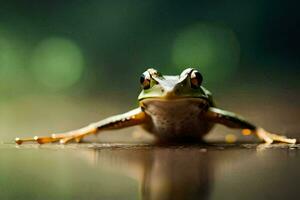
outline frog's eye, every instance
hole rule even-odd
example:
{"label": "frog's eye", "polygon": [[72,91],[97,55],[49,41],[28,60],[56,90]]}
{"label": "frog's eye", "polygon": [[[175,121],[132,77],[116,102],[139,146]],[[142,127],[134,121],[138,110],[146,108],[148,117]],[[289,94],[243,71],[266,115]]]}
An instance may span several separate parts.
{"label": "frog's eye", "polygon": [[149,72],[147,71],[143,73],[140,78],[140,83],[143,89],[149,89],[150,87],[151,81],[151,77]]}
{"label": "frog's eye", "polygon": [[190,77],[191,87],[195,89],[199,88],[201,86],[203,79],[202,75],[196,70],[193,70],[191,73]]}

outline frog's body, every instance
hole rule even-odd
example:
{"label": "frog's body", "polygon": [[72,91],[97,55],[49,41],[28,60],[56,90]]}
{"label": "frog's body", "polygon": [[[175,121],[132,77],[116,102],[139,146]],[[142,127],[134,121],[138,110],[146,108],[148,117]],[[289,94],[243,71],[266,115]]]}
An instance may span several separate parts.
{"label": "frog's body", "polygon": [[165,141],[184,141],[187,139],[202,139],[204,135],[208,133],[215,124],[222,124],[231,128],[238,128],[256,133],[258,137],[269,143],[276,141],[291,143],[295,143],[296,139],[291,139],[270,133],[261,128],[259,128],[233,113],[216,108],[212,98],[211,93],[202,86],[202,75],[196,70],[192,68],[188,68],[177,76],[163,76],[154,69],[149,69],[143,73],[140,79],[141,84],[143,88],[138,98],[139,102],[139,107],[126,113],[110,117],[83,128],[65,133],[57,134],[53,134],[49,137],[37,137],[25,139],[16,138],[16,143],[20,144],[27,141],[36,141],[39,143],[45,143],[59,141],[63,143],[73,140],[79,142],[84,136],[96,133],[102,130],[115,129],[123,128],[135,125],[142,125],[146,130],[155,135],[157,139]]}
{"label": "frog's body", "polygon": [[151,117],[150,123],[145,127],[149,132],[154,134],[158,138],[165,141],[173,140],[188,139],[201,139],[204,135],[210,131],[214,124],[206,120],[205,119],[205,113],[207,110],[209,103],[206,99],[195,99],[191,98],[189,99],[165,100],[151,99],[147,99],[142,101],[143,107],[146,114]]}

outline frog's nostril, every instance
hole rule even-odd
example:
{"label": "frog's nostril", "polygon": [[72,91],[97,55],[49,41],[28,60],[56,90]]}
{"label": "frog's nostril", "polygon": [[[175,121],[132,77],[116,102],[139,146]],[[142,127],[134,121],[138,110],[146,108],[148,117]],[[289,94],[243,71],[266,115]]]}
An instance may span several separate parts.
{"label": "frog's nostril", "polygon": [[163,89],[161,89],[162,94],[165,90]]}

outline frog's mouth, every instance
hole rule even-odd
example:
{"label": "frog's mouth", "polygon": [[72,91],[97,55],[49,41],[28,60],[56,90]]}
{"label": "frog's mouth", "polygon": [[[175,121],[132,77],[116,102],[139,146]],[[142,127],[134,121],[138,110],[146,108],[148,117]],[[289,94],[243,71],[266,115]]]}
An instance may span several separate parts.
{"label": "frog's mouth", "polygon": [[153,100],[153,99],[156,100],[169,101],[187,99],[200,99],[204,100],[209,101],[209,97],[206,95],[199,95],[195,96],[189,95],[177,95],[173,93],[169,93],[166,95],[162,96],[158,95],[154,95],[148,96],[146,95],[142,98],[139,97],[138,101],[143,101],[148,99]]}
{"label": "frog's mouth", "polygon": [[182,109],[187,106],[193,105],[198,107],[201,108],[208,107],[210,104],[208,98],[202,97],[181,97],[166,99],[168,98],[150,97],[152,98],[147,98],[140,100],[140,106],[144,108],[146,108],[152,105],[163,109],[164,108],[171,107],[175,108]]}

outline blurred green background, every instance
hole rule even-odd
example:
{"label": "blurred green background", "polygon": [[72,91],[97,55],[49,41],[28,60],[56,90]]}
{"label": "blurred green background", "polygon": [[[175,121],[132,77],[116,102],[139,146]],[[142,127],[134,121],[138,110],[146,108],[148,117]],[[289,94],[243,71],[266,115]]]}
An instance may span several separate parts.
{"label": "blurred green background", "polygon": [[44,134],[53,131],[72,129],[108,115],[126,111],[137,104],[136,98],[140,89],[138,80],[141,73],[148,67],[156,68],[165,74],[177,74],[187,67],[196,67],[204,74],[204,86],[213,92],[219,105],[247,116],[252,120],[274,130],[297,135],[298,128],[294,127],[295,118],[299,118],[299,90],[300,86],[299,75],[299,17],[298,6],[286,1],[240,1],[236,0],[214,1],[137,1],[133,0],[115,1],[78,0],[74,1],[40,1],[36,0],[28,1],[0,1],[0,137],[7,141],[18,135]]}

